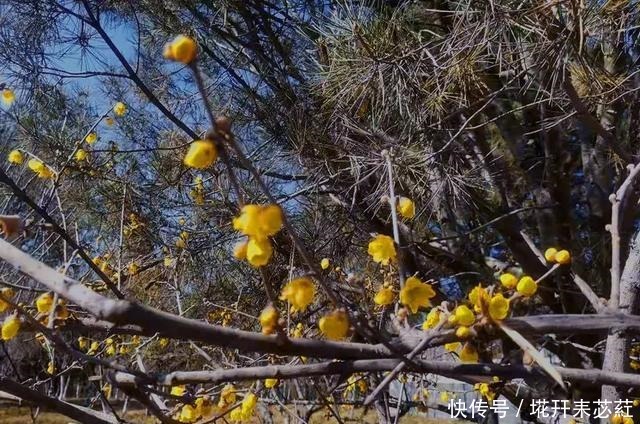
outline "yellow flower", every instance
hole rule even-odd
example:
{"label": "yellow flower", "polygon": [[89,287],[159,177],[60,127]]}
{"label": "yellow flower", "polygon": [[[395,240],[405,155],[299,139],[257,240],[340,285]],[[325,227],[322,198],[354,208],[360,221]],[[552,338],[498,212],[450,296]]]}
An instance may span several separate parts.
{"label": "yellow flower", "polygon": [[209,397],[198,397],[195,401],[196,410],[196,414],[201,417],[207,417],[213,413],[213,406]]}
{"label": "yellow flower", "polygon": [[164,266],[167,267],[171,267],[174,263],[174,259],[170,256],[165,256],[163,262]]}
{"label": "yellow flower", "polygon": [[466,363],[477,363],[479,357],[477,352],[473,345],[466,343],[463,347],[459,354],[460,360]]}
{"label": "yellow flower", "polygon": [[169,345],[169,339],[165,338],[160,338],[158,341],[159,346],[164,349],[165,348]]}
{"label": "yellow flower", "polygon": [[124,345],[120,345],[118,352],[121,355],[125,355],[129,353],[129,349],[128,346]]}
{"label": "yellow flower", "polygon": [[114,119],[110,117],[106,117],[105,120],[106,125],[111,126],[114,124]]}
{"label": "yellow flower", "polygon": [[387,235],[383,235],[379,234],[370,241],[368,245],[368,252],[372,257],[374,261],[383,265],[388,265],[390,260],[395,260],[396,256],[396,251],[393,239]]}
{"label": "yellow flower", "polygon": [[175,245],[177,249],[182,249],[186,248],[186,241],[182,237],[178,237],[175,242]]}
{"label": "yellow flower", "polygon": [[225,408],[230,405],[234,404],[236,401],[236,393],[235,388],[232,384],[227,384],[222,388],[220,395],[220,399],[218,405],[221,408]]}
{"label": "yellow flower", "polygon": [[611,416],[610,421],[611,424],[623,424],[623,416],[619,414],[616,414]]}
{"label": "yellow flower", "polygon": [[265,205],[260,205],[250,204],[244,206],[241,210],[240,216],[234,218],[233,223],[234,229],[239,231],[245,235],[251,237],[260,238],[264,238],[275,235],[282,228],[283,222],[283,217],[281,208],[277,205],[273,204]]}
{"label": "yellow flower", "polygon": [[307,277],[301,277],[292,280],[283,287],[280,296],[280,300],[287,300],[291,305],[291,310],[293,313],[305,311],[307,308],[313,301],[316,292],[316,288],[312,280]]}
{"label": "yellow flower", "polygon": [[335,310],[319,319],[318,323],[321,333],[327,338],[331,340],[338,340],[342,339],[346,336],[349,329],[349,323],[347,315],[343,310]]}
{"label": "yellow flower", "polygon": [[130,275],[134,275],[138,273],[139,271],[139,266],[136,262],[132,262],[128,265],[127,269],[127,273]]}
{"label": "yellow flower", "polygon": [[427,283],[424,283],[414,276],[407,278],[404,286],[401,290],[399,295],[401,304],[408,306],[412,313],[416,313],[420,307],[427,307],[431,305],[430,301],[436,294],[431,285]]}
{"label": "yellow flower", "polygon": [[241,406],[242,414],[244,419],[247,419],[253,415],[257,402],[257,397],[253,392],[248,392],[244,397]]}
{"label": "yellow flower", "polygon": [[53,305],[53,295],[50,293],[43,293],[43,294],[39,296],[36,300],[36,307],[39,313],[49,313]]}
{"label": "yellow flower", "polygon": [[410,219],[414,218],[415,214],[415,205],[413,201],[409,198],[405,197],[400,197],[398,202],[397,209],[399,213],[403,218]]}
{"label": "yellow flower", "polygon": [[325,270],[329,268],[330,264],[330,262],[328,258],[323,258],[320,264],[322,269]]}
{"label": "yellow flower", "polygon": [[440,393],[439,397],[441,402],[442,402],[446,404],[448,403],[451,397],[450,393],[445,391],[444,391]]}
{"label": "yellow flower", "polygon": [[268,378],[269,379],[265,379],[264,382],[265,388],[270,389],[271,389],[275,387],[279,384],[279,380],[278,379]]}
{"label": "yellow flower", "polygon": [[[14,297],[14,292],[11,288],[5,287],[0,290],[0,293],[4,299],[10,300]],[[0,313],[4,312],[10,308],[10,304],[0,299]]]}
{"label": "yellow flower", "polygon": [[95,132],[91,132],[85,137],[85,141],[90,145],[94,144],[97,140],[97,135]]}
{"label": "yellow flower", "polygon": [[217,158],[217,149],[214,143],[208,140],[195,140],[190,146],[183,160],[184,164],[189,167],[199,169],[204,169],[209,167],[214,163]]}
{"label": "yellow flower", "polygon": [[46,374],[53,375],[55,372],[55,364],[52,362],[54,361],[49,361],[46,372],[48,373]]}
{"label": "yellow flower", "polygon": [[499,277],[501,283],[504,287],[508,289],[512,289],[516,287],[518,280],[516,276],[510,273],[504,273]]}
{"label": "yellow flower", "polygon": [[246,252],[247,259],[250,264],[255,267],[260,267],[266,265],[269,261],[273,253],[273,250],[269,239],[251,238],[250,239],[247,245],[247,254]]}
{"label": "yellow flower", "polygon": [[194,407],[188,404],[185,404],[181,409],[178,419],[179,422],[184,423],[193,423],[193,422],[197,421],[198,417],[196,410]]}
{"label": "yellow flower", "polygon": [[111,397],[112,391],[112,387],[111,385],[107,383],[102,387],[102,391],[104,395],[107,399]]}
{"label": "yellow flower", "polygon": [[233,255],[236,259],[241,260],[245,260],[247,257],[247,251],[248,241],[244,241],[238,242],[234,247],[233,251]]}
{"label": "yellow flower", "polygon": [[10,89],[4,89],[1,94],[2,102],[7,106],[11,106],[15,100],[15,96],[14,92]]}
{"label": "yellow flower", "polygon": [[182,396],[185,394],[186,390],[186,389],[185,385],[180,385],[176,386],[173,386],[170,392],[171,395],[176,396]]}
{"label": "yellow flower", "polygon": [[634,424],[634,421],[632,417],[625,416],[623,419],[623,424]]}
{"label": "yellow flower", "polygon": [[486,383],[476,383],[475,387],[473,388],[479,392],[479,393],[490,401],[492,401],[495,397],[495,392],[492,391],[490,385]]}
{"label": "yellow flower", "polygon": [[75,154],[74,156],[75,160],[79,162],[82,161],[86,160],[87,156],[87,152],[86,151],[82,149],[78,149]]}
{"label": "yellow flower", "polygon": [[92,342],[89,349],[87,353],[90,355],[93,355],[98,351],[99,347],[99,342],[95,341],[93,342]]}
{"label": "yellow flower", "polygon": [[455,352],[462,347],[461,342],[452,342],[450,343],[446,343],[444,346],[445,350],[449,351],[450,352]]}
{"label": "yellow flower", "polygon": [[491,298],[489,305],[489,313],[490,317],[494,320],[503,320],[508,315],[510,304],[509,300],[499,293]]}
{"label": "yellow flower", "polygon": [[565,250],[560,250],[555,254],[554,258],[556,263],[563,265],[569,264],[571,261],[571,256],[569,251]]}
{"label": "yellow flower", "polygon": [[394,295],[393,290],[389,287],[383,287],[374,295],[374,302],[378,305],[383,306],[387,305],[392,304],[394,299]]}
{"label": "yellow flower", "polygon": [[454,314],[456,321],[455,321],[458,325],[465,326],[471,326],[475,321],[475,316],[473,312],[465,305],[460,305],[455,309]]}
{"label": "yellow flower", "polygon": [[302,323],[298,323],[292,333],[293,337],[296,338],[302,338],[304,334],[304,327]]}
{"label": "yellow flower", "polygon": [[191,63],[197,57],[197,44],[192,38],[183,35],[179,35],[170,43],[166,46],[163,54],[165,58],[187,64]]}
{"label": "yellow flower", "polygon": [[470,301],[473,305],[475,311],[479,313],[483,311],[486,307],[489,302],[489,295],[486,289],[478,285],[472,289],[468,296]]}
{"label": "yellow flower", "polygon": [[108,356],[114,356],[116,353],[116,346],[114,345],[110,345],[106,347],[105,354]]}
{"label": "yellow flower", "polygon": [[263,309],[259,317],[259,321],[261,325],[263,334],[267,335],[271,334],[275,332],[277,327],[279,318],[279,313],[271,304]]}
{"label": "yellow flower", "polygon": [[48,166],[47,167],[44,163],[37,159],[30,159],[28,163],[28,167],[33,171],[37,173],[39,178],[47,179],[52,177],[53,173]]}
{"label": "yellow flower", "polygon": [[534,295],[537,290],[537,283],[529,276],[523,276],[519,281],[516,288],[517,292],[523,296],[528,297]]}
{"label": "yellow flower", "polygon": [[24,161],[24,157],[21,151],[17,150],[12,150],[8,155],[8,162],[15,165],[22,164]]}
{"label": "yellow flower", "polygon": [[555,256],[558,251],[556,248],[551,247],[551,248],[546,249],[544,253],[544,256],[547,261],[551,263],[555,262]]}
{"label": "yellow flower", "polygon": [[1,332],[2,340],[8,341],[14,338],[18,334],[20,327],[21,323],[19,318],[15,315],[9,315],[4,321],[1,328]]}
{"label": "yellow flower", "polygon": [[137,335],[133,335],[131,339],[131,344],[134,346],[138,346],[142,343],[141,342],[140,336]]}
{"label": "yellow flower", "polygon": [[465,339],[470,337],[471,335],[471,331],[469,328],[469,327],[464,326],[460,326],[456,331],[456,336],[462,339]]}
{"label": "yellow flower", "polygon": [[127,109],[127,106],[122,102],[116,102],[113,108],[113,110],[116,116],[122,116],[126,113]]}
{"label": "yellow flower", "polygon": [[429,311],[429,312],[426,317],[425,321],[423,322],[422,329],[424,330],[428,330],[434,328],[439,323],[441,318],[441,314],[439,310],[435,308],[434,308]]}

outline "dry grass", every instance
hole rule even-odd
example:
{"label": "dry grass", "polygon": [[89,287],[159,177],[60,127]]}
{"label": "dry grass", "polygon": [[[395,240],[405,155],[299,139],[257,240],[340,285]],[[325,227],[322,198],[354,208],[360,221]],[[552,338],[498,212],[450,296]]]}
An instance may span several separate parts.
{"label": "dry grass", "polygon": [[[0,423],[5,424],[33,424],[29,412],[28,408],[9,407],[0,409]],[[364,416],[360,410],[355,410],[352,415],[350,412],[344,411],[344,421],[352,423],[377,423],[377,418],[375,412],[370,410]],[[41,413],[34,422],[37,424],[68,424],[74,422],[69,419],[59,414],[45,413]],[[456,420],[436,419],[413,416],[402,417],[399,422],[403,424],[419,424],[452,423],[457,422]],[[158,421],[145,416],[145,413],[141,411],[135,411],[128,414],[126,417],[129,422],[137,424],[154,424]],[[331,424],[336,423],[335,419],[331,418],[321,412],[316,414],[312,417],[311,424]],[[280,423],[284,422],[283,417],[276,411],[274,411],[274,423]],[[256,419],[251,424],[257,424],[261,422]]]}

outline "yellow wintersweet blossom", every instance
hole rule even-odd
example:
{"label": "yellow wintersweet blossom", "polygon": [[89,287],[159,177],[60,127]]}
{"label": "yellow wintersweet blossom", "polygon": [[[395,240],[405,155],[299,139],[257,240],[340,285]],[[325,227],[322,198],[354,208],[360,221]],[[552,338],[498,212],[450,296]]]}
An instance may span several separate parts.
{"label": "yellow wintersweet blossom", "polygon": [[10,106],[14,103],[15,99],[15,93],[10,89],[4,89],[3,91],[2,89],[1,97],[2,101],[6,106]]}
{"label": "yellow wintersweet blossom", "polygon": [[444,346],[445,350],[446,350],[449,352],[455,352],[459,350],[462,346],[463,345],[459,342],[452,342],[450,343],[446,343]]}
{"label": "yellow wintersweet blossom", "polygon": [[424,283],[416,277],[412,276],[407,279],[404,286],[400,291],[399,297],[402,304],[408,306],[412,313],[416,313],[420,307],[427,307],[431,305],[430,299],[437,295],[430,284]]}
{"label": "yellow wintersweet blossom", "polygon": [[278,379],[268,378],[264,380],[264,382],[265,388],[270,389],[274,388],[275,387],[279,384],[279,380]]}
{"label": "yellow wintersweet blossom", "polygon": [[107,383],[102,387],[102,391],[105,397],[108,399],[111,397],[112,392],[112,388],[111,384]]}
{"label": "yellow wintersweet blossom", "polygon": [[492,401],[493,401],[496,395],[496,393],[492,390],[490,385],[487,383],[477,383],[474,385],[474,389],[478,391],[483,397],[487,398],[487,400]]}
{"label": "yellow wintersweet blossom", "polygon": [[374,262],[380,263],[383,265],[388,265],[390,261],[395,260],[396,256],[396,251],[393,239],[386,235],[378,234],[368,243],[368,254],[373,257]]}
{"label": "yellow wintersweet blossom", "polygon": [[247,245],[247,250],[246,254],[247,260],[251,265],[257,268],[266,265],[269,261],[273,253],[273,250],[269,239],[255,238],[250,238],[250,239]]}
{"label": "yellow wintersweet blossom", "polygon": [[75,154],[74,156],[75,160],[79,162],[82,161],[86,160],[86,159],[88,155],[86,151],[82,149],[78,149]]}
{"label": "yellow wintersweet blossom", "polygon": [[302,277],[291,280],[281,289],[280,300],[287,301],[291,304],[291,311],[294,313],[305,311],[307,308],[313,301],[316,292],[316,288],[312,280],[308,277]]}
{"label": "yellow wintersweet blossom", "polygon": [[53,295],[50,293],[44,293],[38,297],[35,302],[36,306],[38,312],[43,313],[49,313],[53,305]]}
{"label": "yellow wintersweet blossom", "polygon": [[8,162],[12,164],[17,165],[22,164],[24,161],[24,156],[20,150],[12,150],[8,155]]}
{"label": "yellow wintersweet blossom", "polygon": [[260,238],[264,238],[272,236],[278,233],[282,227],[283,223],[283,217],[281,208],[277,205],[273,204],[261,205],[250,204],[243,207],[239,216],[233,219],[233,225],[234,229],[249,237]]}
{"label": "yellow wintersweet blossom", "polygon": [[535,294],[537,290],[537,283],[529,276],[523,276],[519,281],[516,288],[517,292],[522,296],[529,297]]}
{"label": "yellow wintersweet blossom", "polygon": [[203,397],[199,397],[195,400],[196,414],[201,417],[207,417],[213,413],[213,406],[211,400],[207,395]]}
{"label": "yellow wintersweet blossom", "polygon": [[394,295],[393,291],[391,287],[384,286],[375,294],[374,299],[375,304],[380,306],[384,306],[392,304],[394,299]]}
{"label": "yellow wintersweet blossom", "polygon": [[169,341],[170,342],[168,338],[160,338],[158,341],[159,346],[162,348],[165,348],[169,345]]}
{"label": "yellow wintersweet blossom", "polygon": [[[10,300],[14,297],[14,292],[11,288],[5,287],[0,290],[0,293],[4,299]],[[0,313],[4,312],[10,308],[10,304],[0,299]]]}
{"label": "yellow wintersweet blossom", "polygon": [[318,325],[321,332],[327,339],[334,340],[338,340],[342,339],[347,335],[349,328],[349,321],[346,313],[341,310],[335,310],[320,318]]}
{"label": "yellow wintersweet blossom", "polygon": [[114,114],[117,116],[123,116],[127,111],[127,107],[124,103],[119,101],[120,102],[116,102],[113,108]]}
{"label": "yellow wintersweet blossom", "polygon": [[414,218],[415,214],[415,205],[413,201],[409,198],[405,197],[400,197],[398,202],[397,209],[399,213],[402,217],[406,219],[410,219]]}
{"label": "yellow wintersweet blossom", "polygon": [[87,353],[90,355],[94,355],[96,354],[98,350],[100,345],[99,342],[95,341],[93,342],[92,342],[89,349]]}
{"label": "yellow wintersweet blossom", "polygon": [[185,394],[186,390],[186,386],[184,385],[180,385],[176,386],[173,386],[170,392],[171,395],[176,396],[182,396]]}
{"label": "yellow wintersweet blossom", "polygon": [[477,363],[479,358],[478,353],[474,346],[469,343],[465,343],[465,344],[459,354],[460,360],[466,363]]}
{"label": "yellow wintersweet blossom", "polygon": [[489,313],[490,317],[494,320],[503,320],[508,314],[510,306],[509,300],[504,297],[501,293],[499,293],[491,298],[489,305]]}
{"label": "yellow wintersweet blossom", "polygon": [[218,154],[215,144],[209,140],[195,140],[190,146],[183,160],[183,162],[186,166],[197,169],[205,169],[211,166],[216,161]]}
{"label": "yellow wintersweet blossom", "polygon": [[499,278],[501,283],[504,287],[508,289],[512,289],[516,287],[518,280],[516,276],[510,273],[505,273],[499,276]]}
{"label": "yellow wintersweet blossom", "polygon": [[18,333],[20,328],[21,322],[16,314],[6,317],[2,325],[1,332],[2,340],[10,340],[15,337]]}
{"label": "yellow wintersweet blossom", "polygon": [[470,337],[471,335],[471,330],[466,326],[461,326],[457,328],[456,333],[455,333],[458,338],[465,339]]}
{"label": "yellow wintersweet blossom", "polygon": [[108,356],[114,356],[116,353],[116,345],[110,345],[106,347],[105,354]]}
{"label": "yellow wintersweet blossom", "polygon": [[193,38],[183,35],[178,35],[174,40],[166,45],[163,54],[166,59],[172,60],[186,64],[190,64],[197,56],[197,44]]}
{"label": "yellow wintersweet blossom", "polygon": [[292,333],[292,336],[295,338],[302,338],[304,334],[304,326],[302,323],[298,323]]}
{"label": "yellow wintersweet blossom", "polygon": [[555,262],[555,256],[558,251],[556,248],[552,247],[547,249],[546,249],[544,253],[545,260],[551,263]]}
{"label": "yellow wintersweet blossom", "polygon": [[39,160],[34,158],[29,160],[28,166],[33,172],[37,173],[38,177],[44,179],[52,178],[54,174],[49,167]]}
{"label": "yellow wintersweet blossom", "polygon": [[459,305],[455,310],[452,316],[455,317],[455,324],[463,326],[471,326],[475,321],[475,316],[473,312],[465,305]]}
{"label": "yellow wintersweet blossom", "polygon": [[445,403],[446,404],[448,403],[451,397],[451,395],[449,392],[445,391],[441,392],[440,393],[439,398],[441,402]]}
{"label": "yellow wintersweet blossom", "polygon": [[52,375],[56,372],[55,367],[55,365],[53,361],[49,361],[46,372],[48,373],[46,374]]}
{"label": "yellow wintersweet blossom", "polygon": [[554,259],[558,264],[565,265],[569,264],[571,261],[571,256],[569,251],[567,250],[560,250],[555,254]]}
{"label": "yellow wintersweet blossom", "polygon": [[276,330],[278,324],[279,316],[278,311],[271,305],[269,305],[263,309],[259,317],[259,321],[262,328],[262,333],[266,335],[273,334]]}
{"label": "yellow wintersweet blossom", "polygon": [[226,384],[222,389],[220,395],[220,399],[218,405],[221,408],[225,408],[235,403],[236,401],[236,391],[234,386],[230,384]]}
{"label": "yellow wintersweet blossom", "polygon": [[233,255],[236,259],[241,260],[246,260],[247,256],[247,250],[248,242],[249,241],[246,240],[239,242],[234,246],[233,252]]}
{"label": "yellow wintersweet blossom", "polygon": [[439,310],[435,308],[432,308],[427,315],[425,320],[422,325],[422,329],[424,330],[428,330],[436,327],[436,325],[440,322],[441,316],[441,314]]}
{"label": "yellow wintersweet blossom", "polygon": [[325,270],[329,268],[330,264],[330,262],[328,258],[323,258],[320,263],[322,269]]}
{"label": "yellow wintersweet blossom", "polygon": [[198,420],[198,415],[196,409],[192,406],[186,403],[181,409],[178,417],[178,421],[182,423],[193,423]]}
{"label": "yellow wintersweet blossom", "polygon": [[480,285],[475,286],[470,292],[468,297],[470,301],[474,307],[475,312],[480,313],[484,311],[487,306],[489,302],[490,297],[488,291]]}
{"label": "yellow wintersweet blossom", "polygon": [[110,117],[106,117],[105,120],[106,125],[111,126],[114,124],[114,119]]}
{"label": "yellow wintersweet blossom", "polygon": [[128,264],[127,269],[128,276],[129,275],[134,275],[138,273],[139,271],[139,266],[135,261]]}
{"label": "yellow wintersweet blossom", "polygon": [[94,144],[97,140],[97,133],[95,132],[91,132],[85,137],[85,141],[90,145]]}

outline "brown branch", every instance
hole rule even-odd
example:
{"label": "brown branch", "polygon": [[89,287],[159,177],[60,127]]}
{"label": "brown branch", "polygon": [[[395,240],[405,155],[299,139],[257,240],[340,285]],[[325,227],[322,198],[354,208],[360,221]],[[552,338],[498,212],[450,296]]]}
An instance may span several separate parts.
{"label": "brown branch", "polygon": [[4,377],[0,377],[0,389],[37,406],[46,408],[46,409],[57,412],[80,422],[87,424],[117,424],[116,418],[107,417],[100,413],[87,408],[80,407],[45,395],[39,392],[26,387],[21,384]]}
{"label": "brown branch", "polygon": [[[179,371],[156,376],[155,384],[162,386],[172,386],[182,384],[218,384],[231,381],[253,381],[266,378],[289,379],[304,377],[331,375],[341,375],[346,376],[360,372],[382,372],[391,370],[403,363],[400,359],[386,358],[387,359],[361,360],[338,362],[334,361],[302,365],[274,365],[210,371]],[[458,379],[465,376],[496,376],[506,378],[549,378],[542,368],[517,365],[485,364],[466,364],[449,361],[435,361],[415,360],[419,372],[433,373]],[[629,387],[640,387],[640,375],[628,373],[607,373],[597,369],[585,369],[554,367],[565,380],[576,383],[597,386],[604,384],[614,384]],[[136,376],[118,372],[113,377],[118,384],[133,385],[141,382]]]}

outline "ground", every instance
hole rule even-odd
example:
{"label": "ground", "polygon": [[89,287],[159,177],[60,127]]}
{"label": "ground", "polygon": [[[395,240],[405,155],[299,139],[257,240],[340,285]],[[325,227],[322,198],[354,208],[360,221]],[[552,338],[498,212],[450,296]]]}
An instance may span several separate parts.
{"label": "ground", "polygon": [[[29,408],[5,407],[0,408],[0,423],[5,424],[33,424],[29,412]],[[36,419],[35,424],[68,424],[73,422],[60,414],[42,413]],[[457,421],[451,420],[433,419],[415,416],[405,416],[398,421],[402,424],[430,424],[451,422],[452,423]],[[354,411],[353,416],[346,412],[345,415],[345,422],[356,423],[377,423],[376,417],[374,412],[370,411],[363,417],[358,411]],[[128,420],[136,424],[155,424],[155,421],[145,416],[144,412],[133,412],[127,415]],[[336,422],[334,419],[328,419],[323,413],[319,413],[312,416],[311,424],[332,424]],[[285,422],[281,419],[274,415],[274,423],[280,423]],[[260,421],[256,419],[252,424],[258,424]]]}

